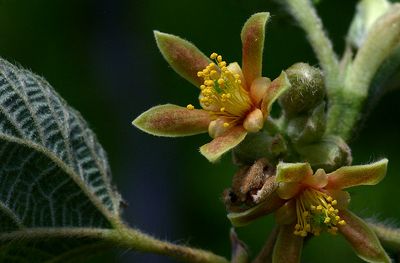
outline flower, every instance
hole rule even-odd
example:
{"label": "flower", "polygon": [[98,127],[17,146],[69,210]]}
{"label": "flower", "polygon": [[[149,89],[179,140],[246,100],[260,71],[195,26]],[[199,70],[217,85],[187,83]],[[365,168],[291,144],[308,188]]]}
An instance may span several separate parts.
{"label": "flower", "polygon": [[341,233],[352,246],[359,257],[369,262],[390,262],[389,258],[383,249],[376,235],[363,220],[347,210],[350,199],[350,194],[342,189],[360,185],[374,185],[381,181],[386,174],[388,159],[384,159],[368,165],[346,166],[340,168],[333,172],[326,174],[323,169],[319,169],[314,173],[308,163],[278,163],[273,187],[275,191],[254,207],[243,212],[229,213],[228,217],[234,226],[242,226],[261,216],[275,211],[275,217],[280,229],[275,243],[273,255],[273,262],[299,262],[304,237],[317,236],[322,232],[326,231],[332,234]]}
{"label": "flower", "polygon": [[155,36],[159,49],[166,60],[176,72],[200,89],[199,103],[202,109],[197,109],[191,103],[184,107],[168,104],[154,107],[143,113],[133,121],[133,125],[146,132],[154,135],[174,137],[191,135],[208,132],[213,140],[200,148],[200,152],[211,162],[218,160],[223,154],[238,145],[246,137],[247,133],[254,133],[260,131],[269,115],[272,104],[290,85],[285,72],[273,81],[261,75],[265,28],[270,14],[266,13],[256,13],[247,20],[241,32],[241,38],[243,46],[242,53],[242,68],[236,62],[228,64],[219,54],[213,52],[209,58],[202,53],[191,43],[176,36],[155,31]]}

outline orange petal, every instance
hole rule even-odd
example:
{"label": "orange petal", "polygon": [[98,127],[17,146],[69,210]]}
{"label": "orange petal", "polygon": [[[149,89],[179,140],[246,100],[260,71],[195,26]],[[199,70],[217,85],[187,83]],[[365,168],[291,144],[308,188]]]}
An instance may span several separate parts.
{"label": "orange petal", "polygon": [[262,57],[264,44],[265,34],[265,26],[269,18],[269,12],[264,12],[262,13],[257,13],[253,15],[246,21],[244,25],[241,33],[242,47],[242,67],[243,73],[245,77],[248,89],[255,78],[261,77],[262,71]]}
{"label": "orange petal", "polygon": [[363,185],[374,185],[380,182],[384,177],[386,175],[388,159],[384,159],[370,164],[364,165],[348,166],[342,167],[333,172],[328,175],[328,183],[327,188],[331,188],[342,189],[354,186]]}
{"label": "orange petal", "polygon": [[247,131],[241,126],[237,126],[230,129],[224,134],[216,138],[210,142],[200,147],[200,151],[210,162],[214,162],[218,160],[222,155],[236,146],[246,137]]}
{"label": "orange petal", "polygon": [[195,110],[197,109],[190,110],[186,108],[170,104],[166,104],[153,107],[140,115],[131,123],[141,130],[150,134],[158,136],[174,137],[181,136],[187,136],[207,132],[209,123],[211,121],[209,113],[203,110]]}
{"label": "orange petal", "polygon": [[294,225],[284,225],[279,228],[278,238],[277,238],[273,252],[272,261],[274,263],[295,263],[300,262],[302,248],[303,246],[303,238],[293,234],[294,229]]}
{"label": "orange petal", "polygon": [[263,112],[264,116],[264,118],[267,118],[270,112],[272,105],[275,101],[277,99],[278,99],[281,94],[289,88],[291,87],[291,85],[287,76],[285,72],[283,70],[279,77],[272,81],[270,85],[268,87],[262,102],[261,108]]}
{"label": "orange petal", "polygon": [[197,76],[197,72],[202,70],[211,62],[209,58],[202,53],[198,48],[191,43],[177,36],[170,34],[163,33],[158,31],[154,31],[155,38],[159,49],[165,59],[176,72],[181,76],[196,86],[203,84],[203,79]]}
{"label": "orange petal", "polygon": [[304,179],[303,183],[314,188],[322,188],[326,186],[328,182],[328,178],[324,170],[323,169],[319,169],[313,174],[315,175],[306,176]]}
{"label": "orange petal", "polygon": [[339,214],[342,219],[347,223],[343,226],[339,226],[340,231],[346,239],[352,246],[357,255],[362,259],[368,262],[391,262],[390,258],[382,247],[376,235],[373,231],[363,220],[359,218],[348,210],[341,210]]}
{"label": "orange petal", "polygon": [[250,95],[253,101],[257,107],[259,106],[263,98],[264,98],[268,88],[271,83],[271,81],[269,78],[263,77],[259,77],[261,78],[256,78],[252,83],[250,89]]}

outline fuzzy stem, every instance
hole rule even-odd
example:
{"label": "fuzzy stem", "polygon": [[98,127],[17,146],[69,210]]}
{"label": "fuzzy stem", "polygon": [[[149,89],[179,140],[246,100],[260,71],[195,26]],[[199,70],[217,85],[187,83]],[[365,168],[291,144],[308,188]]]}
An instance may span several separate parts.
{"label": "fuzzy stem", "polygon": [[228,263],[229,261],[223,257],[208,251],[175,244],[168,242],[159,240],[146,234],[140,232],[125,225],[120,224],[115,230],[107,232],[103,237],[105,239],[115,244],[121,248],[129,249],[141,252],[148,252],[168,256],[182,262],[207,263]]}
{"label": "fuzzy stem", "polygon": [[396,228],[388,227],[381,223],[369,223],[369,225],[374,231],[384,247],[387,247],[393,249],[397,251],[400,251],[400,229]]}
{"label": "fuzzy stem", "polygon": [[306,33],[310,43],[320,63],[325,75],[325,80],[328,92],[334,92],[337,88],[337,78],[339,70],[339,63],[336,55],[332,47],[332,43],[331,42],[325,33],[322,23],[312,3],[308,0],[286,0],[282,1],[286,5],[293,16]]}

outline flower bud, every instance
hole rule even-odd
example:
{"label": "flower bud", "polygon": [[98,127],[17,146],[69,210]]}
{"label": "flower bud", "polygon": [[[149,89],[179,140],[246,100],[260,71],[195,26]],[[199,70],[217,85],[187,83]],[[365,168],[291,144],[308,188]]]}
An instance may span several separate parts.
{"label": "flower bud", "polygon": [[286,70],[287,75],[292,86],[283,94],[279,97],[279,103],[287,115],[291,116],[300,113],[306,112],[312,109],[322,101],[325,95],[325,89],[323,76],[320,70],[305,63],[296,63]]}
{"label": "flower bud", "polygon": [[350,165],[352,161],[351,150],[344,140],[337,136],[327,136],[322,138],[319,142],[312,144],[296,147],[298,152],[303,159],[303,161],[310,163],[313,169],[321,168],[328,172],[334,171],[340,167]]}
{"label": "flower bud", "polygon": [[313,112],[309,115],[302,115],[289,120],[287,129],[287,133],[291,140],[295,144],[302,144],[311,143],[319,140],[323,135],[325,131],[326,125],[325,102],[323,102],[313,110]]}
{"label": "flower bud", "polygon": [[255,161],[261,158],[275,158],[279,156],[285,155],[287,150],[287,145],[285,140],[279,133],[273,136],[265,131],[255,133],[249,133],[241,144],[234,148],[233,153],[234,162],[238,164],[251,164]]}

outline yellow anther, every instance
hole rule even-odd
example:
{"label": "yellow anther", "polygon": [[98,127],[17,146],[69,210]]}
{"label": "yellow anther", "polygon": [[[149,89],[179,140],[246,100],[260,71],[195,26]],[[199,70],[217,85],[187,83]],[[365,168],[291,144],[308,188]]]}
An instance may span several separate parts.
{"label": "yellow anther", "polygon": [[223,126],[226,128],[230,126],[229,124],[230,123],[224,122]]}
{"label": "yellow anther", "polygon": [[192,104],[188,104],[186,107],[187,109],[192,110],[194,109],[194,106]]}
{"label": "yellow anther", "polygon": [[215,70],[211,70],[210,72],[210,76],[212,79],[216,79],[220,76],[218,76],[218,72]]}
{"label": "yellow anther", "polygon": [[198,71],[200,72],[197,72],[197,76],[199,77],[203,77],[204,75],[202,71]]}
{"label": "yellow anther", "polygon": [[333,205],[337,205],[337,200],[334,200],[330,203]]}
{"label": "yellow anther", "polygon": [[225,107],[221,107],[220,110],[222,112],[226,111],[225,110]]}
{"label": "yellow anther", "polygon": [[227,93],[226,96],[226,98],[229,98],[227,99],[231,98],[231,94],[229,93]]}
{"label": "yellow anther", "polygon": [[340,220],[340,217],[339,216],[335,216],[335,220],[338,221]]}
{"label": "yellow anther", "polygon": [[319,205],[315,208],[318,210],[322,210],[322,206],[320,205]]}
{"label": "yellow anther", "polygon": [[347,223],[343,220],[341,220],[337,223],[340,225],[345,225]]}
{"label": "yellow anther", "polygon": [[201,91],[202,90],[206,88],[206,86],[204,84],[200,86]]}
{"label": "yellow anther", "polygon": [[217,56],[217,61],[220,62],[222,61],[222,56],[220,55]]}
{"label": "yellow anther", "polygon": [[218,80],[218,84],[221,85],[223,85],[225,83],[224,79],[220,78]]}
{"label": "yellow anther", "polygon": [[329,196],[325,199],[329,202],[330,202],[334,199],[330,196]]}
{"label": "yellow anther", "polygon": [[310,232],[311,228],[311,225],[309,224],[308,223],[305,227],[305,231]]}
{"label": "yellow anther", "polygon": [[324,221],[325,224],[327,224],[332,220],[328,217],[326,217]]}
{"label": "yellow anther", "polygon": [[330,212],[335,212],[335,209],[332,207],[331,207],[327,210]]}
{"label": "yellow anther", "polygon": [[236,83],[241,84],[241,80],[239,79],[235,81]]}
{"label": "yellow anther", "polygon": [[302,227],[298,224],[295,225],[295,230],[298,230]]}
{"label": "yellow anther", "polygon": [[206,86],[213,86],[214,85],[214,81],[212,80],[205,80],[204,83]]}
{"label": "yellow anther", "polygon": [[316,206],[312,205],[310,207],[311,210],[315,210],[316,208]]}
{"label": "yellow anther", "polygon": [[240,79],[240,75],[238,74],[236,74],[234,75],[235,79]]}
{"label": "yellow anther", "polygon": [[213,59],[217,58],[218,54],[214,52],[214,54],[213,52],[210,56],[211,59]]}
{"label": "yellow anther", "polygon": [[222,61],[218,63],[218,66],[222,68],[222,67],[226,67],[226,62],[224,61]]}
{"label": "yellow anther", "polygon": [[303,214],[304,217],[306,217],[310,214],[309,213],[308,211],[304,211]]}

